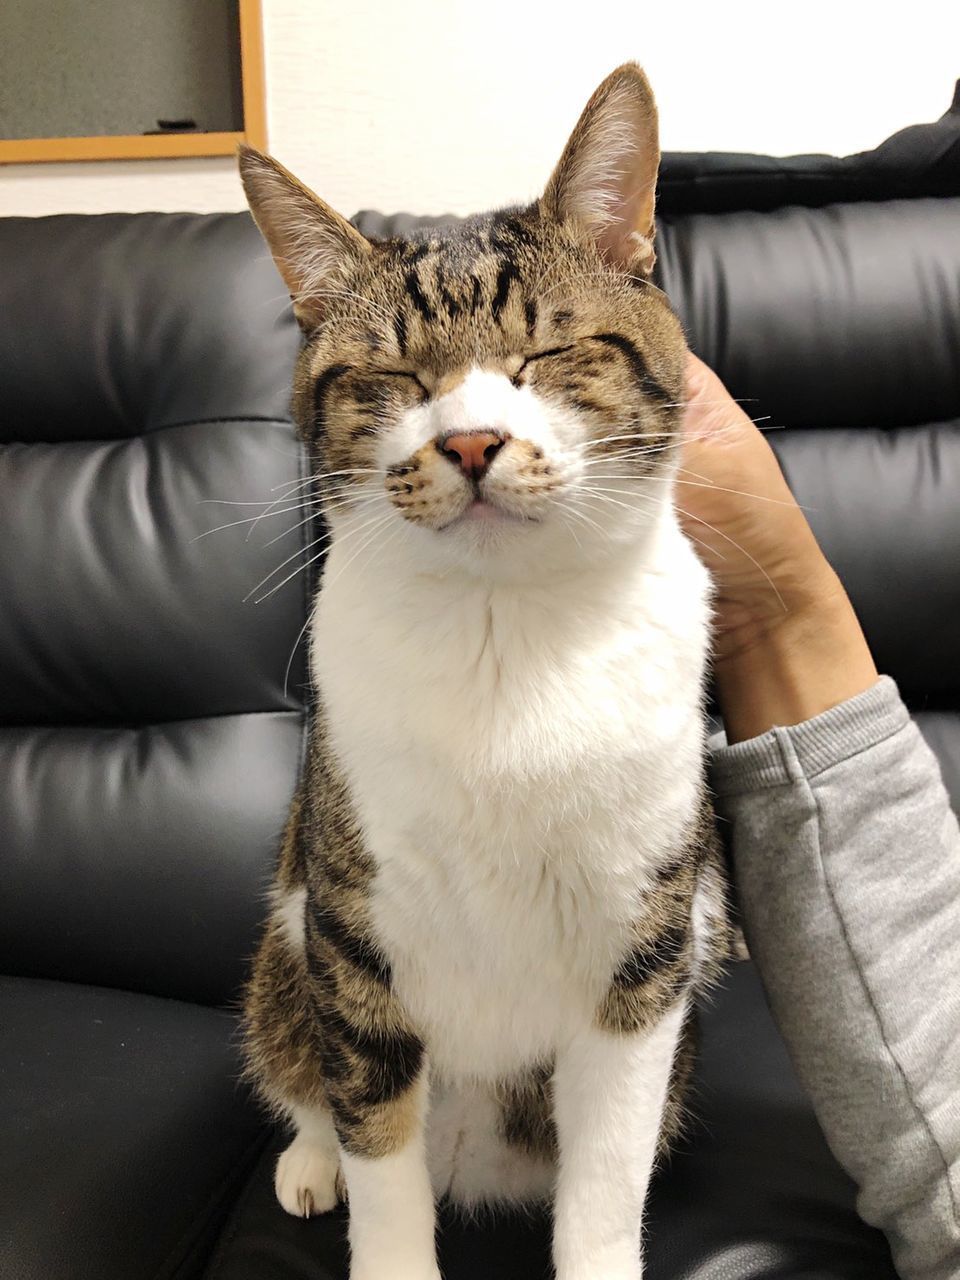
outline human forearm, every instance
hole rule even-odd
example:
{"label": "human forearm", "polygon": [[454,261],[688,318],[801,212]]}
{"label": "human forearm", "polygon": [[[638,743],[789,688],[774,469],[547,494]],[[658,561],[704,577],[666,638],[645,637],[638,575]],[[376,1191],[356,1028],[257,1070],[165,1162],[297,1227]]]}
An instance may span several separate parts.
{"label": "human forearm", "polygon": [[878,678],[877,670],[851,604],[834,573],[814,545],[807,553],[812,561],[803,594],[785,599],[783,612],[744,623],[741,630],[727,633],[714,665],[715,685],[729,743],[756,737],[776,725],[797,725],[868,689]]}
{"label": "human forearm", "polygon": [[731,824],[735,875],[747,938],[768,992],[773,1011],[835,1155],[858,1182],[860,1213],[887,1233],[904,1280],[954,1280],[960,1273],[960,1036],[960,835],[934,759],[887,678],[861,695],[793,728],[779,728],[715,752],[712,778],[719,813]]}

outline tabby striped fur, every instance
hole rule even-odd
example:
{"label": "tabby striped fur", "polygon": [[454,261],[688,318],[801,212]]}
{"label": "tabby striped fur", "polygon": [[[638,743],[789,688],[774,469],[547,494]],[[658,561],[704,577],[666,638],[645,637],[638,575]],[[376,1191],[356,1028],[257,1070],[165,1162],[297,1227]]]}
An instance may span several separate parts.
{"label": "tabby striped fur", "polygon": [[[729,944],[723,872],[704,791],[702,691],[709,609],[707,576],[680,532],[672,504],[684,350],[679,323],[651,281],[657,116],[642,72],[627,64],[594,94],[541,201],[395,241],[368,242],[273,161],[247,151],[241,166],[251,204],[290,289],[304,334],[293,403],[333,538],[310,629],[315,702],[306,767],[285,835],[271,915],[246,997],[249,1070],[267,1101],[299,1131],[277,1167],[277,1195],[290,1212],[318,1212],[334,1204],[339,1165],[351,1206],[352,1280],[436,1280],[432,1199],[445,1193],[462,1203],[553,1197],[559,1280],[636,1280],[640,1275],[640,1216],[652,1164],[680,1129],[693,1056],[693,996],[717,974]],[[482,475],[465,471],[447,444],[494,431],[496,455]]]}

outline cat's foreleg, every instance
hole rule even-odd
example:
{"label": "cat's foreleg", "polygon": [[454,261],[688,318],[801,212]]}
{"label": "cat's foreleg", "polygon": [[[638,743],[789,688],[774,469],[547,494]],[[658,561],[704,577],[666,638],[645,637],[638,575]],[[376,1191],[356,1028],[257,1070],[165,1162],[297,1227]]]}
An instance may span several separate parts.
{"label": "cat's foreleg", "polygon": [[339,1145],[323,1082],[322,1043],[316,1014],[312,981],[306,962],[304,927],[306,887],[288,883],[276,889],[274,907],[256,956],[245,1000],[244,1039],[247,1073],[271,1108],[295,1127],[295,1137],[277,1161],[274,1188],[281,1206],[294,1216],[307,1217],[332,1210],[338,1202],[340,1159]]}
{"label": "cat's foreleg", "polygon": [[650,1026],[619,1030],[599,1026],[585,1027],[559,1055],[554,1078],[554,1104],[560,1149],[560,1164],[554,1218],[554,1258],[558,1280],[642,1280],[641,1231],[643,1207],[655,1158],[674,1056],[686,1008],[686,998],[678,1000]]}
{"label": "cat's foreleg", "polygon": [[435,1207],[426,1158],[425,1139],[429,1084],[424,1046],[393,990],[390,970],[365,930],[362,915],[349,912],[349,900],[327,902],[311,911],[314,928],[308,933],[307,948],[310,955],[321,1041],[324,1087],[339,1142],[341,1164],[350,1212],[351,1280],[440,1280],[435,1253]]}
{"label": "cat's foreleg", "polygon": [[367,1087],[341,1089],[335,1108],[350,1214],[351,1280],[441,1280],[435,1257],[435,1209],[426,1158],[424,1137],[427,1095],[425,1072],[416,1081],[394,1096],[389,1088]]}

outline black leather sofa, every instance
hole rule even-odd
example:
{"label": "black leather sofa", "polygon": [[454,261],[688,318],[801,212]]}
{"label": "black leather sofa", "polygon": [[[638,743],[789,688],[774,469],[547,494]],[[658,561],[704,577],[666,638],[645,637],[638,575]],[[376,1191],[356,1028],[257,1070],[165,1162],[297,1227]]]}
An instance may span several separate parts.
{"label": "black leather sofa", "polygon": [[[248,216],[114,216],[0,220],[0,973],[0,1275],[9,1280],[338,1280],[346,1275],[344,1217],[299,1222],[281,1213],[269,1184],[278,1140],[236,1080],[235,1002],[264,906],[264,890],[301,757],[307,691],[300,633],[320,562],[254,603],[295,569],[314,533],[297,512],[263,508],[305,471],[286,408],[297,335],[280,280]],[[905,131],[874,153],[850,159],[667,156],[662,180],[659,273],[698,350],[770,425],[787,474],[855,601],[882,670],[895,675],[960,802],[960,102],[939,124]],[[650,1280],[796,1278],[883,1280],[894,1275],[884,1239],[856,1218],[855,1189],[832,1159],[768,1014],[756,972],[741,963],[706,1009],[695,1128],[655,1183],[648,1223]],[[444,1217],[441,1248],[446,1280],[537,1280],[548,1275],[547,1220],[536,1216],[466,1224]],[[370,213],[361,225],[383,235],[392,222]]]}

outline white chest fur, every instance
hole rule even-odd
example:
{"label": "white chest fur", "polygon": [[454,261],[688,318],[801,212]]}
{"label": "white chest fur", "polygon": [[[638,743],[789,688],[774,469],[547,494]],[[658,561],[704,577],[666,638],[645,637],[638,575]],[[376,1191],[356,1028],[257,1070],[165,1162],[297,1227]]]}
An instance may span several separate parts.
{"label": "white chest fur", "polygon": [[427,1041],[434,1068],[451,1078],[502,1076],[553,1051],[574,1026],[591,1016],[615,965],[648,876],[671,854],[698,798],[702,741],[700,697],[708,614],[706,575],[670,517],[646,546],[600,572],[538,588],[495,586],[449,575],[397,578],[396,567],[382,561],[361,573],[341,573],[334,545],[312,625],[312,669],[327,712],[331,742],[346,773],[377,871],[373,895],[374,926],[393,967],[395,988]]}

